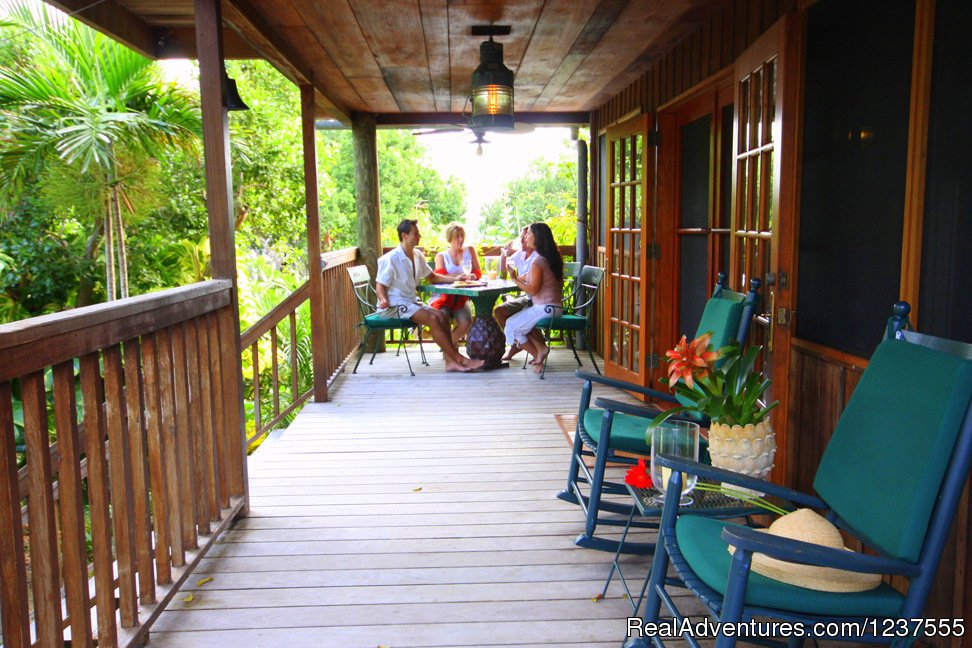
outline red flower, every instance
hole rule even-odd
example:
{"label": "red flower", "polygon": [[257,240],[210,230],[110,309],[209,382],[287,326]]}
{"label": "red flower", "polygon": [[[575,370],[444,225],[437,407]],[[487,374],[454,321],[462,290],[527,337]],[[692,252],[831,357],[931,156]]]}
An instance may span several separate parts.
{"label": "red flower", "polygon": [[638,460],[638,464],[630,468],[625,475],[624,481],[633,487],[645,489],[651,488],[653,484],[646,467],[646,460],[642,458]]}
{"label": "red flower", "polygon": [[673,390],[677,382],[681,379],[688,388],[694,388],[695,378],[706,376],[710,369],[710,363],[719,358],[719,352],[709,350],[709,345],[712,335],[711,331],[702,335],[688,343],[684,334],[674,349],[665,352],[669,362],[669,370],[668,383]]}

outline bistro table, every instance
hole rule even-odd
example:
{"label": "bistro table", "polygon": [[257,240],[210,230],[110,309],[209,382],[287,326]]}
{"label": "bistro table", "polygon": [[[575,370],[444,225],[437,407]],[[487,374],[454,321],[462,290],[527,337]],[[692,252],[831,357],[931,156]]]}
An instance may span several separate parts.
{"label": "bistro table", "polygon": [[419,287],[424,293],[457,295],[468,297],[475,305],[475,316],[471,327],[466,337],[466,349],[470,358],[485,360],[484,368],[493,369],[503,366],[502,359],[505,348],[505,336],[492,315],[493,307],[499,295],[515,291],[519,289],[515,282],[504,280],[474,282],[479,285],[424,284]]}

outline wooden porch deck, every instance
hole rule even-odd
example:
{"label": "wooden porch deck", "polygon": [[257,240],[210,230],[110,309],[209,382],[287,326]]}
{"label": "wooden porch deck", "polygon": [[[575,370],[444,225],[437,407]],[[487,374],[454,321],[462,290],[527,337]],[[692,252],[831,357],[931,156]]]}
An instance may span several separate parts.
{"label": "wooden porch deck", "polygon": [[[568,350],[555,350],[545,381],[518,368],[466,375],[444,374],[439,353],[430,354],[431,367],[416,366],[416,377],[408,376],[404,359],[388,353],[337,380],[329,403],[308,405],[286,432],[266,443],[249,461],[251,513],[223,536],[151,630],[151,644],[161,648],[213,646],[363,647],[558,646],[618,647],[622,641],[630,605],[616,579],[604,601],[594,601],[610,568],[611,554],[578,548],[572,542],[583,526],[580,508],[554,498],[565,482],[570,447],[552,415],[576,413],[579,383],[573,375],[576,365]],[[639,582],[648,566],[645,559],[629,559],[627,569]]]}

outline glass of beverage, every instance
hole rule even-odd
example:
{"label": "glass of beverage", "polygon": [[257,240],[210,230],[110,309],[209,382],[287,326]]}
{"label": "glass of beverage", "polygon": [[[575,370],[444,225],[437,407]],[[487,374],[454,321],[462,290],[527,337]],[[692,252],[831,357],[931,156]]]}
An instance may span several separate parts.
{"label": "glass of beverage", "polygon": [[467,275],[470,275],[472,271],[472,263],[470,262],[464,262],[461,267],[462,267],[462,272]]}
{"label": "glass of beverage", "polygon": [[[648,428],[646,434],[650,435],[651,457],[651,477],[654,487],[661,492],[652,502],[660,506],[664,503],[664,495],[672,470],[655,462],[656,454],[663,454],[694,461],[699,460],[699,425],[695,422],[670,419],[656,426]],[[682,472],[682,490],[679,504],[684,506],[692,503],[692,499],[689,495],[697,482],[697,475]]]}

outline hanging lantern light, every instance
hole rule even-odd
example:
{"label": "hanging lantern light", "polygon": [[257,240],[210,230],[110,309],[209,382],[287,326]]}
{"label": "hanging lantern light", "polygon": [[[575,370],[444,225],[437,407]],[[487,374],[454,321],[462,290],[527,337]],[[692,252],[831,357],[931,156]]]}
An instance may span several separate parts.
{"label": "hanging lantern light", "polygon": [[514,125],[514,91],[513,84],[515,74],[503,64],[503,45],[493,41],[491,33],[490,39],[480,45],[480,64],[472,74],[470,103],[472,107],[471,124],[472,128],[491,129],[512,129]]}

